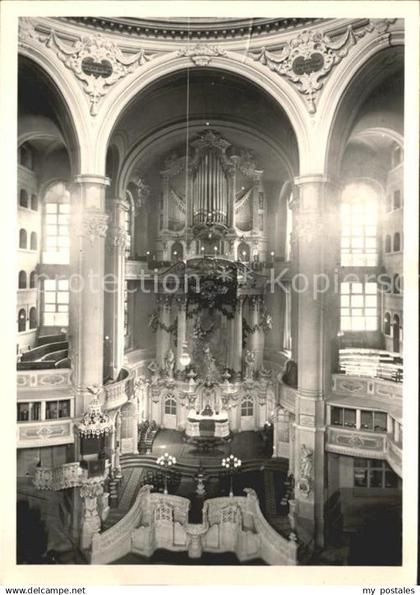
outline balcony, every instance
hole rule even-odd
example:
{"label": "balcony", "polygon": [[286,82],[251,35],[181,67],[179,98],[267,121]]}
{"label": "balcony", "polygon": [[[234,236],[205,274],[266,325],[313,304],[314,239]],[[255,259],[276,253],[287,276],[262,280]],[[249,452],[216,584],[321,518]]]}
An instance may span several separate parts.
{"label": "balcony", "polygon": [[124,368],[121,373],[122,378],[114,382],[104,385],[105,397],[104,410],[111,410],[119,407],[125,404],[134,391],[134,377]]}
{"label": "balcony", "polygon": [[17,385],[18,391],[35,388],[50,389],[55,389],[59,388],[70,387],[70,380],[71,370],[67,368],[61,369],[45,369],[37,370],[17,371]]}

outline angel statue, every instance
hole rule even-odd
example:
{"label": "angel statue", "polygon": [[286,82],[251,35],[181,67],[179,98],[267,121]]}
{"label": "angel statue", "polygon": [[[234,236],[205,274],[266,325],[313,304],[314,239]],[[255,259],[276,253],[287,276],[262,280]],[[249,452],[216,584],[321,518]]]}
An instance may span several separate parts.
{"label": "angel statue", "polygon": [[164,363],[165,371],[167,377],[172,379],[173,378],[175,362],[175,356],[173,350],[170,348],[167,353],[165,359]]}

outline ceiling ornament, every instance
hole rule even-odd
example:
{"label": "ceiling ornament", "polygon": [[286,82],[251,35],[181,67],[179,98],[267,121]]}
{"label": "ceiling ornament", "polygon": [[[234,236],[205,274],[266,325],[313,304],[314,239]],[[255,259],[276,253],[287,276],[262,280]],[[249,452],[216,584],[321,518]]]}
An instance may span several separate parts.
{"label": "ceiling ornament", "polygon": [[357,41],[369,33],[376,35],[386,33],[389,26],[396,19],[373,19],[363,28],[356,30],[349,24],[345,33],[338,38],[333,40],[327,35],[317,31],[307,30],[302,32],[283,47],[281,51],[269,51],[264,47],[257,52],[249,52],[251,58],[290,80],[304,97],[306,101],[309,113],[315,113],[317,96],[323,86],[327,76],[331,73],[332,69],[346,57],[351,47],[355,45]]}
{"label": "ceiling ornament", "polygon": [[151,59],[142,49],[135,54],[123,53],[119,47],[111,40],[99,34],[94,36],[86,36],[75,42],[73,46],[68,46],[60,40],[52,29],[45,41],[46,46],[56,51],[57,56],[67,68],[71,70],[82,83],[84,92],[88,95],[90,102],[90,112],[93,117],[98,113],[98,105],[100,101],[107,93],[110,87],[120,79],[131,73]]}
{"label": "ceiling ornament", "polygon": [[212,58],[226,55],[226,51],[217,46],[198,43],[191,47],[185,47],[178,51],[177,54],[178,57],[190,57],[193,63],[197,66],[208,66],[212,59]]}

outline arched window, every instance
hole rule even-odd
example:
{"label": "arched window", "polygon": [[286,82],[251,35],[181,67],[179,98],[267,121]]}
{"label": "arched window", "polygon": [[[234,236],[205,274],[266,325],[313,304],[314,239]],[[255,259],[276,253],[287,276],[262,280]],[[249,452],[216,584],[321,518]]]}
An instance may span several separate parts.
{"label": "arched window", "polygon": [[393,208],[395,209],[399,209],[401,206],[401,194],[400,190],[395,190],[393,194]]}
{"label": "arched window", "polygon": [[390,235],[386,235],[385,242],[385,253],[390,253],[391,251],[391,237]]}
{"label": "arched window", "polygon": [[395,252],[399,252],[401,249],[401,237],[399,232],[398,232],[394,234],[393,243],[393,251]]}
{"label": "arched window", "polygon": [[19,272],[18,279],[18,288],[21,289],[26,289],[27,287],[27,276],[26,272],[22,270],[22,271]]}
{"label": "arched window", "polygon": [[391,332],[391,317],[390,313],[386,312],[384,318],[384,334],[388,336],[390,336]]}
{"label": "arched window", "polygon": [[19,248],[23,249],[27,249],[27,233],[25,229],[20,229],[19,234]]}
{"label": "arched window", "polygon": [[377,210],[378,195],[373,186],[361,181],[348,184],[342,193],[341,214],[341,266],[377,266]]}
{"label": "arched window", "polygon": [[248,244],[244,242],[240,242],[238,246],[238,260],[242,261],[243,262],[249,262],[250,260],[250,248]]}
{"label": "arched window", "polygon": [[395,274],[393,278],[393,293],[396,294],[400,294],[401,284],[400,276],[397,274]]}
{"label": "arched window", "polygon": [[393,349],[394,353],[399,353],[400,351],[400,333],[401,329],[400,324],[400,318],[396,313],[393,318]]}
{"label": "arched window", "polygon": [[242,417],[249,416],[253,416],[254,412],[253,400],[249,399],[244,399],[241,404],[241,415]]}
{"label": "arched window", "polygon": [[58,182],[50,186],[44,197],[44,224],[45,222],[43,241],[43,263],[48,264],[69,264],[69,228],[70,206],[70,194],[63,182]]}
{"label": "arched window", "polygon": [[37,236],[36,232],[31,232],[30,241],[30,249],[33,250],[37,250],[38,245],[37,242]]}
{"label": "arched window", "polygon": [[35,211],[39,210],[38,209],[38,198],[36,194],[32,194],[31,197],[31,209]]}
{"label": "arched window", "polygon": [[165,414],[172,415],[176,415],[177,410],[176,412],[177,407],[176,404],[176,400],[171,396],[172,397],[168,397],[165,401],[165,409],[164,407]]}
{"label": "arched window", "polygon": [[19,200],[19,206],[27,208],[28,206],[28,195],[26,190],[25,189],[21,189],[20,191]]}
{"label": "arched window", "polygon": [[25,308],[24,310],[23,308],[19,310],[18,317],[18,332],[24,332],[26,329],[26,315]]}
{"label": "arched window", "polygon": [[183,256],[183,246],[180,242],[176,242],[172,245],[171,252],[171,260],[174,261],[182,260]]}
{"label": "arched window", "polygon": [[125,250],[126,258],[128,258],[132,255],[133,239],[134,208],[134,202],[132,198],[131,193],[127,190],[126,195],[124,217],[125,228],[126,234],[126,239]]}
{"label": "arched window", "polygon": [[36,272],[34,271],[33,270],[30,274],[30,278],[29,285],[30,288],[35,288],[36,286]]}
{"label": "arched window", "polygon": [[34,329],[37,328],[37,312],[35,307],[31,307],[29,313],[29,327],[30,329]]}

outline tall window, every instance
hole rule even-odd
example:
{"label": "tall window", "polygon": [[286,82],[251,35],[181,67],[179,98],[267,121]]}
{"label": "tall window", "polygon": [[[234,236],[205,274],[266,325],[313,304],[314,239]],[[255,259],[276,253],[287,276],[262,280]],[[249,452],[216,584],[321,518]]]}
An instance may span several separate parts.
{"label": "tall window", "polygon": [[372,331],[377,329],[377,282],[357,283],[351,283],[343,282],[341,285],[341,294],[340,298],[341,306],[341,329],[344,331],[359,331],[370,330]]}
{"label": "tall window", "polygon": [[18,277],[18,288],[21,289],[26,289],[27,285],[27,275],[25,271],[20,271]]}
{"label": "tall window", "polygon": [[395,190],[393,194],[393,208],[395,209],[399,209],[401,206],[401,191],[399,190]]}
{"label": "tall window", "polygon": [[46,279],[43,284],[44,290],[44,297],[43,322],[45,326],[68,326],[69,288],[68,280]]}
{"label": "tall window", "polygon": [[36,329],[37,327],[37,312],[35,307],[31,307],[29,313],[29,325],[30,329]]}
{"label": "tall window", "polygon": [[388,336],[390,336],[391,332],[391,318],[390,313],[385,313],[384,320],[384,334]]}
{"label": "tall window", "polygon": [[19,310],[18,315],[18,332],[22,332],[26,331],[26,312],[23,308]]}
{"label": "tall window", "polygon": [[20,229],[19,234],[19,248],[22,249],[27,249],[27,233],[25,229]]}
{"label": "tall window", "polygon": [[19,206],[27,208],[28,206],[28,195],[26,191],[27,190],[21,189],[20,191],[19,202]]}
{"label": "tall window", "polygon": [[385,253],[390,253],[391,251],[391,237],[390,235],[386,235],[385,242]]}
{"label": "tall window", "polygon": [[63,183],[59,182],[50,187],[45,197],[45,219],[44,217],[45,228],[43,262],[47,264],[69,264],[69,227],[70,205],[70,196],[68,191]]}
{"label": "tall window", "polygon": [[35,288],[36,286],[36,272],[34,271],[33,270],[30,274],[30,280],[29,287],[31,288]]}
{"label": "tall window", "polygon": [[399,252],[401,249],[401,237],[399,232],[398,232],[394,234],[393,243],[393,251],[395,252]]}
{"label": "tall window", "polygon": [[341,266],[375,266],[377,262],[377,195],[370,186],[362,183],[354,183],[347,186],[343,193],[341,208]]}

